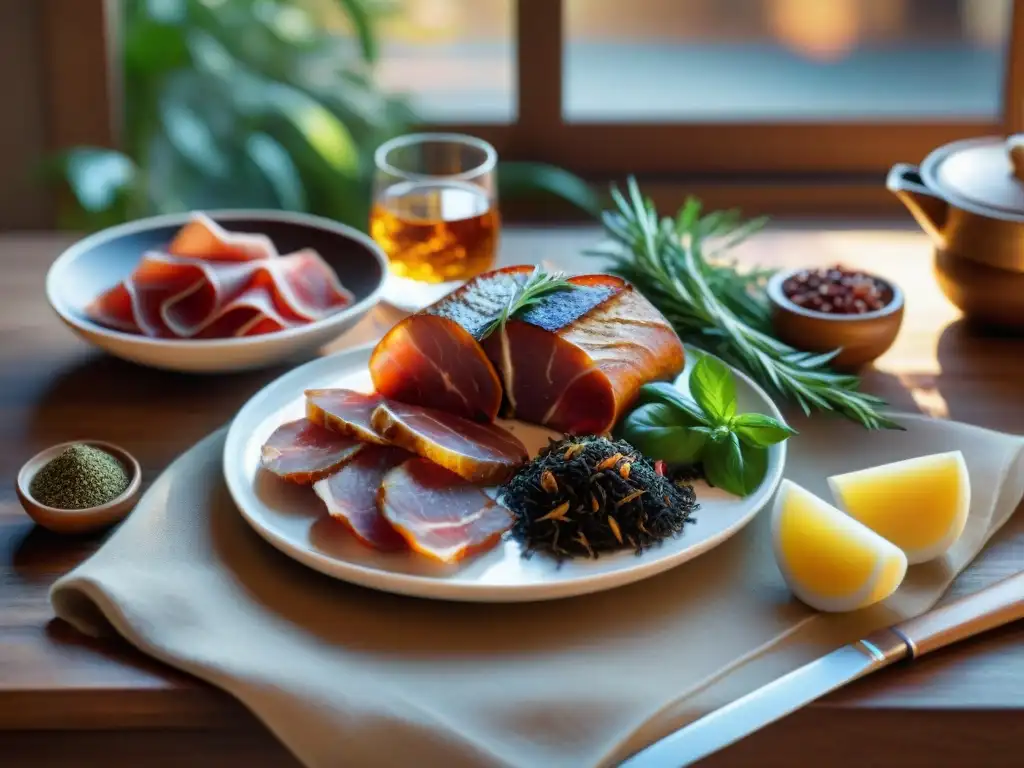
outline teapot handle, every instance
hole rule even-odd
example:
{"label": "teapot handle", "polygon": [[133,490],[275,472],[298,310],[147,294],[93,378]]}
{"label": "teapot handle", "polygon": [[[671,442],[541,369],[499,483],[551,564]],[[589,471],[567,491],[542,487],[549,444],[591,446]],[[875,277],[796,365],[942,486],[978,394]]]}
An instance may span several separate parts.
{"label": "teapot handle", "polygon": [[900,163],[893,166],[887,177],[886,183],[887,189],[895,194],[904,204],[937,248],[941,249],[946,247],[946,237],[943,231],[948,213],[948,203],[932,191],[924,182],[917,166]]}

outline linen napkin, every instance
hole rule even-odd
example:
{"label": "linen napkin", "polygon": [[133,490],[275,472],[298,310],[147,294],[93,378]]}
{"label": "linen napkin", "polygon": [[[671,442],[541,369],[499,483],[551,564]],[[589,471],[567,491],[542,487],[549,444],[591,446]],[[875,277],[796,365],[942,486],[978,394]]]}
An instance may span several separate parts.
{"label": "linen napkin", "polygon": [[966,531],[950,552],[937,562],[912,567],[899,591],[882,605],[846,615],[817,614],[791,597],[774,563],[768,532],[768,509],[720,547],[663,575],[596,595],[542,603],[490,605],[449,603],[389,595],[335,581],[289,560],[251,531],[231,503],[220,474],[224,431],[213,434],[183,455],[154,483],[131,516],[95,555],[55,584],[51,597],[56,614],[88,634],[118,633],[146,653],[208,681],[237,697],[307,766],[609,766],[692,719],[874,628],[926,611],[1016,509],[1024,492],[1024,439],[956,423],[900,415],[907,432],[871,432],[826,418],[796,420],[786,475],[827,498],[826,475],[937,451],[963,450],[974,491]]}

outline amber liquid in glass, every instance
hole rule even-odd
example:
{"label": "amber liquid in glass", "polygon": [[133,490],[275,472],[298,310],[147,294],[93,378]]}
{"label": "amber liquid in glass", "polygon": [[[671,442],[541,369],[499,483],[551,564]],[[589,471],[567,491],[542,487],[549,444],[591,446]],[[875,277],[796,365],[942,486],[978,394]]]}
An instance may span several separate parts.
{"label": "amber liquid in glass", "polygon": [[371,237],[383,248],[389,259],[392,272],[399,276],[430,283],[468,279],[490,269],[495,261],[499,222],[499,215],[485,192],[478,187],[461,182],[445,181],[400,182],[383,191],[373,205],[370,220]]}

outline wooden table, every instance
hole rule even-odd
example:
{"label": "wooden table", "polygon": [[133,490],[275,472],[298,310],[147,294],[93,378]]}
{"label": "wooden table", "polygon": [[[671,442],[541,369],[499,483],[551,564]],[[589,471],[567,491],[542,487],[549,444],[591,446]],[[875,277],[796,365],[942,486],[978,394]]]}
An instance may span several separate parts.
{"label": "wooden table", "polygon": [[[98,354],[65,330],[46,305],[42,287],[45,269],[68,239],[52,235],[0,236],[0,473],[7,478],[0,491],[0,764],[15,766],[56,765],[245,766],[295,766],[295,761],[252,716],[225,694],[148,659],[121,642],[88,642],[53,616],[46,595],[52,582],[102,544],[102,537],[66,540],[34,527],[19,507],[12,484],[19,465],[35,451],[62,440],[91,437],[115,441],[136,453],[150,482],[172,459],[210,431],[226,423],[246,399],[283,370],[219,377],[173,375],[141,368]],[[1024,628],[1021,624],[860,682],[709,759],[707,765],[807,765],[858,765],[1020,765],[1019,744],[1011,726],[1024,722]],[[894,278],[907,292],[907,316],[899,340],[866,377],[866,386],[900,408],[1024,434],[1024,340],[979,335],[961,320],[933,283],[927,242],[909,229],[823,229],[821,225],[771,230],[740,249],[743,259],[776,264],[845,262]],[[501,260],[508,263],[545,259],[579,266],[573,255],[596,238],[594,229],[508,231]],[[955,585],[954,593],[968,592],[1024,566],[1024,515],[1019,515]],[[397,318],[393,312],[381,307],[337,346],[376,337]]]}

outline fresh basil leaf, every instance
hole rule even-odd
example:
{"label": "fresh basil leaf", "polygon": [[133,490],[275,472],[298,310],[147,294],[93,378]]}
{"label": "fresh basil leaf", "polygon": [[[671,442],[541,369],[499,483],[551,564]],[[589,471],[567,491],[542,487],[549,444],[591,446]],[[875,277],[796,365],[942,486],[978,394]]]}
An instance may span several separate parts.
{"label": "fresh basil leaf", "polygon": [[710,422],[698,404],[691,398],[683,394],[677,387],[667,382],[653,382],[640,387],[638,401],[641,405],[651,403],[662,403],[675,408],[680,411],[680,416],[684,423],[694,426],[709,426]]}
{"label": "fresh basil leaf", "polygon": [[695,400],[712,421],[718,424],[728,423],[736,413],[736,391],[734,378],[725,364],[709,355],[703,355],[693,368],[689,380],[690,388]]}
{"label": "fresh basil leaf", "polygon": [[626,419],[622,431],[622,438],[650,458],[663,460],[670,463],[692,463],[698,460],[704,448],[707,435],[693,430],[685,424],[680,423],[677,410],[665,404],[647,404],[633,411]]}
{"label": "fresh basil leaf", "polygon": [[746,485],[743,466],[743,456],[741,450],[741,445],[735,434],[730,434],[727,439],[716,441],[709,441],[705,448],[702,459],[705,476],[711,485],[741,497],[746,495]]}
{"label": "fresh basil leaf", "polygon": [[759,487],[767,472],[768,456],[768,449],[764,447],[756,447],[741,443],[740,450],[743,461],[743,480],[745,491],[744,496],[752,494]]}
{"label": "fresh basil leaf", "polygon": [[738,414],[732,421],[732,429],[745,444],[754,447],[766,447],[783,441],[798,433],[794,429],[769,416],[757,413]]}

